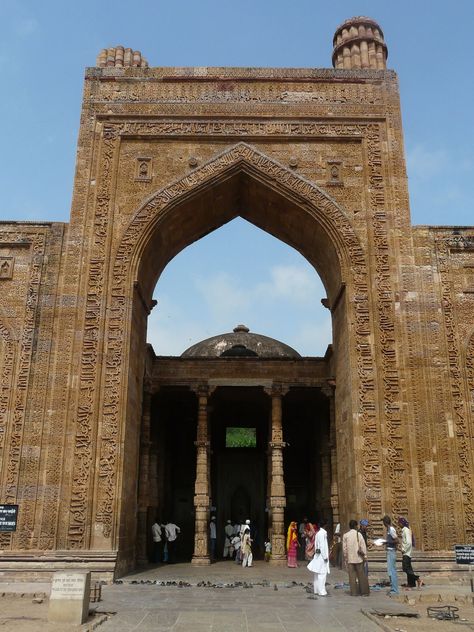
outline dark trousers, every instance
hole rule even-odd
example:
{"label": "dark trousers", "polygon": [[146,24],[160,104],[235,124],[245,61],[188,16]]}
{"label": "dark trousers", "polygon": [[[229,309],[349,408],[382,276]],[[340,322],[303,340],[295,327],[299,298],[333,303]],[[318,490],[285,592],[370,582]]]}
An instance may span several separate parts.
{"label": "dark trousers", "polygon": [[168,563],[174,563],[176,560],[176,540],[167,542],[168,556]]}
{"label": "dark trousers", "polygon": [[369,595],[369,589],[368,578],[365,573],[364,568],[364,561],[359,563],[348,563],[348,571],[349,577],[350,593],[352,596],[365,595]]}
{"label": "dark trousers", "polygon": [[158,563],[162,562],[163,554],[162,555],[163,546],[163,542],[161,541],[159,542],[153,542],[153,561],[154,563]]}
{"label": "dark trousers", "polygon": [[416,587],[416,582],[419,576],[415,574],[413,570],[411,561],[411,557],[407,555],[403,555],[402,560],[402,570],[406,573],[407,577],[407,583],[408,587]]}
{"label": "dark trousers", "polygon": [[337,568],[342,569],[343,567],[343,550],[342,543],[340,540],[336,540],[335,544],[334,545],[334,562],[337,567]]}

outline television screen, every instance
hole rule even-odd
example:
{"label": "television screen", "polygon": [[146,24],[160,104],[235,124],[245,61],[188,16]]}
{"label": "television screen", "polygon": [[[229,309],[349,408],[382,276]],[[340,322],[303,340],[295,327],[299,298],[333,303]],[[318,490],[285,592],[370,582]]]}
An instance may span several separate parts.
{"label": "television screen", "polygon": [[242,427],[226,427],[226,448],[256,448],[256,428]]}

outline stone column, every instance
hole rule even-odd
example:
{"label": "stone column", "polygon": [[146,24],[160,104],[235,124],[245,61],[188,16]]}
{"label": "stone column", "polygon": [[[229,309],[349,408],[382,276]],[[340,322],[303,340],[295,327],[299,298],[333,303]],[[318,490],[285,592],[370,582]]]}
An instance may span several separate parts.
{"label": "stone column", "polygon": [[192,559],[192,564],[197,565],[206,565],[210,564],[210,560],[208,544],[208,530],[210,499],[210,478],[209,474],[210,452],[209,427],[208,420],[208,391],[207,387],[200,387],[197,392],[198,402],[197,437],[195,443],[197,450],[195,492],[194,500],[195,512],[195,536],[194,553]]}
{"label": "stone column", "polygon": [[136,552],[138,565],[144,565],[148,563],[147,549],[148,533],[148,507],[150,503],[149,492],[150,468],[150,448],[151,404],[152,398],[151,385],[147,380],[144,384],[140,442],[139,469],[138,492],[137,540],[137,548]]}
{"label": "stone column", "polygon": [[269,445],[271,457],[270,488],[270,505],[272,532],[271,538],[272,548],[271,564],[282,565],[286,562],[284,512],[286,501],[284,478],[283,449],[285,446],[283,439],[282,416],[282,398],[285,393],[281,387],[276,386],[271,389],[270,393],[272,405],[271,408],[271,440]]}
{"label": "stone column", "polygon": [[337,470],[336,432],[335,407],[335,384],[334,380],[329,380],[327,385],[321,389],[324,395],[328,398],[329,402],[330,427],[329,434],[330,465],[331,485],[331,504],[333,524],[334,526],[340,521]]}

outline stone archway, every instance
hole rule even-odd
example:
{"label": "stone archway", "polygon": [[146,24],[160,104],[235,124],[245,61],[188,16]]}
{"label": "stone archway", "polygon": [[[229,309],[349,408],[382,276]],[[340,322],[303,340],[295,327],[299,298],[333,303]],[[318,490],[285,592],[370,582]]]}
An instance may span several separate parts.
{"label": "stone archway", "polygon": [[[239,215],[297,249],[318,271],[327,290],[329,306],[332,312],[335,343],[335,370],[338,381],[336,392],[336,424],[344,424],[338,459],[341,463],[341,505],[343,519],[350,512],[363,509],[369,516],[379,516],[381,509],[381,468],[375,416],[375,385],[370,318],[367,262],[365,254],[347,215],[329,196],[316,186],[245,143],[238,143],[193,172],[150,197],[135,214],[114,254],[104,333],[105,349],[105,368],[102,378],[101,409],[99,413],[98,464],[95,487],[95,502],[91,536],[93,548],[104,548],[108,540],[119,552],[121,569],[129,568],[133,543],[128,534],[133,532],[135,490],[143,364],[143,354],[138,351],[145,343],[146,321],[155,284],[164,266],[184,247]],[[76,473],[80,471],[83,460],[83,439],[76,437],[75,467]],[[70,532],[75,529],[82,514],[76,510],[70,523]],[[361,469],[362,462],[370,463],[372,467]]]}

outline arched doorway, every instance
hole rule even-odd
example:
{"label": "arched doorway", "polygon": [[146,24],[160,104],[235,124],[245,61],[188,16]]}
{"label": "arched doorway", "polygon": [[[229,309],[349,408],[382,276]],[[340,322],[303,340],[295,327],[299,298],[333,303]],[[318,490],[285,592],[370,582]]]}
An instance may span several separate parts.
{"label": "arched doorway", "polygon": [[[341,509],[345,514],[373,500],[377,481],[364,480],[365,486],[358,485],[361,458],[355,458],[355,450],[368,456],[377,447],[364,420],[371,416],[373,397],[369,393],[373,389],[367,282],[364,255],[350,221],[342,209],[317,187],[284,168],[248,145],[240,143],[173,185],[155,195],[137,212],[116,252],[109,298],[106,338],[107,365],[103,381],[105,398],[102,414],[115,421],[110,430],[114,439],[128,449],[119,452],[116,462],[109,454],[111,442],[102,439],[98,448],[103,458],[99,467],[95,541],[100,544],[100,524],[106,522],[113,528],[114,538],[119,554],[119,572],[134,564],[133,541],[135,530],[135,512],[129,510],[136,504],[136,477],[123,475],[137,470],[142,384],[144,371],[146,322],[154,286],[164,266],[185,246],[238,215],[297,249],[316,268],[327,290],[327,301],[332,313],[334,337],[334,374],[337,380],[336,397],[336,422],[345,426],[338,445],[345,466],[340,470]],[[362,424],[369,440],[355,448],[352,440],[353,420]],[[104,511],[103,500],[116,507],[115,519]],[[275,506],[274,511],[283,518],[283,506]],[[195,527],[204,534],[205,523]]]}

